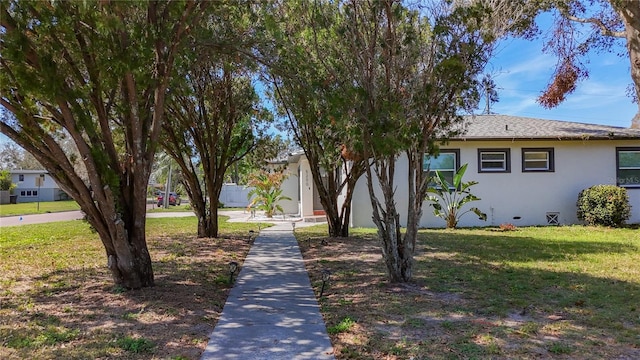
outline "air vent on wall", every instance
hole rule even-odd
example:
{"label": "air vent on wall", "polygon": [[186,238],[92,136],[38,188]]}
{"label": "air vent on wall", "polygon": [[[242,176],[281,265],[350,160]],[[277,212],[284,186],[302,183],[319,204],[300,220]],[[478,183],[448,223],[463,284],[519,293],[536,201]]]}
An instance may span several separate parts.
{"label": "air vent on wall", "polygon": [[557,212],[547,212],[546,214],[546,218],[548,225],[559,225],[559,213]]}

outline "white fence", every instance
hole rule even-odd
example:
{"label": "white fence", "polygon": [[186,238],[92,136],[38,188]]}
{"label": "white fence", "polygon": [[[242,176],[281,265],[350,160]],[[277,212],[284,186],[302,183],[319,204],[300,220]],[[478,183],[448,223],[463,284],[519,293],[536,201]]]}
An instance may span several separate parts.
{"label": "white fence", "polygon": [[249,200],[247,197],[252,188],[234,184],[224,184],[219,197],[219,201],[223,203],[225,207],[245,207],[249,205]]}

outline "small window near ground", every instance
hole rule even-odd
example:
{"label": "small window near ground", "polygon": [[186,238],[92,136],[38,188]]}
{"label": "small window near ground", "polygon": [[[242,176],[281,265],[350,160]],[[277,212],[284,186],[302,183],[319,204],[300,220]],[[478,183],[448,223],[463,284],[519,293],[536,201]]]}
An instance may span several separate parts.
{"label": "small window near ground", "polygon": [[623,187],[640,187],[640,147],[630,147],[628,148],[616,148],[617,179],[617,185]]}
{"label": "small window near ground", "polygon": [[22,197],[26,196],[26,191],[21,191],[20,194],[20,196],[24,196]]}
{"label": "small window near ground", "polygon": [[478,172],[510,172],[510,149],[478,149]]}
{"label": "small window near ground", "polygon": [[456,149],[442,149],[437,156],[425,155],[423,159],[423,171],[431,171],[431,176],[435,176],[435,171],[440,171],[444,176],[448,183],[452,185],[454,175],[458,169],[460,157],[460,151]]}
{"label": "small window near ground", "polygon": [[522,172],[554,172],[554,148],[523,148],[522,151]]}

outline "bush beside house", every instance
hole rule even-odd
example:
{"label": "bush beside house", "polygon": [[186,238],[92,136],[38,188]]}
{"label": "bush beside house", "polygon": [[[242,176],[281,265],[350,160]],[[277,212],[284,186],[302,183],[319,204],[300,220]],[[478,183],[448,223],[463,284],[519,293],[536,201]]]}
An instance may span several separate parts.
{"label": "bush beside house", "polygon": [[631,207],[629,203],[629,198],[626,189],[612,185],[596,185],[581,191],[578,197],[577,208],[577,217],[588,225],[597,225],[619,227],[623,225],[630,218],[631,212]]}
{"label": "bush beside house", "polygon": [[8,170],[0,171],[0,204],[6,204],[10,202],[10,197],[11,191],[17,186],[12,181],[11,175]]}

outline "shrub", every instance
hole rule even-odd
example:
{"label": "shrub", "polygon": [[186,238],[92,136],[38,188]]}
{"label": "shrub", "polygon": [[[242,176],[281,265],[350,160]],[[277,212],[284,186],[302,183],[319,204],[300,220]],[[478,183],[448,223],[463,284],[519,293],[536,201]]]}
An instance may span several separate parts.
{"label": "shrub", "polygon": [[16,186],[12,181],[11,175],[9,171],[7,170],[2,170],[4,171],[0,171],[0,191],[9,191],[16,187]]}
{"label": "shrub", "polygon": [[449,184],[444,175],[439,171],[432,177],[432,181],[435,186],[432,186],[427,190],[428,194],[435,194],[427,196],[426,200],[430,201],[431,205],[434,209],[434,215],[445,220],[447,228],[456,228],[460,218],[467,213],[472,212],[476,214],[480,220],[486,221],[487,215],[479,210],[476,206],[464,211],[462,209],[468,202],[477,201],[481,199],[470,193],[470,187],[479,183],[475,181],[463,182],[462,180],[468,164],[465,164],[454,174],[453,183]]}
{"label": "shrub", "polygon": [[502,223],[504,224],[500,224],[500,230],[505,231],[514,231],[518,228],[513,224],[509,223]]}
{"label": "shrub", "polygon": [[581,191],[578,197],[577,208],[577,217],[589,225],[597,225],[617,227],[622,226],[630,217],[630,208],[628,195],[626,189],[612,185],[596,185]]}

